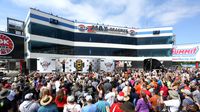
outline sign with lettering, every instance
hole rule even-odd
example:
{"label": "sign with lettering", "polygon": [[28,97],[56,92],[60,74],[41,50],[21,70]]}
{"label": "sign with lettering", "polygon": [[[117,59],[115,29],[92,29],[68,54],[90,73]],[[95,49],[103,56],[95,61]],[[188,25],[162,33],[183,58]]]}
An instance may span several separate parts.
{"label": "sign with lettering", "polygon": [[196,44],[192,44],[188,45],[178,45],[173,47],[172,52],[172,61],[200,61],[200,54],[199,49],[200,45]]}
{"label": "sign with lettering", "polygon": [[20,36],[13,34],[8,33],[0,32],[0,58],[3,59],[24,59],[24,47],[25,37],[21,36]]}
{"label": "sign with lettering", "polygon": [[134,29],[130,29],[123,27],[119,27],[107,25],[89,25],[79,24],[78,26],[77,24],[77,29],[82,32],[86,32],[90,33],[94,32],[92,33],[97,32],[109,33],[116,34],[121,34],[125,35],[123,34],[128,34],[132,36],[134,36],[136,33]]}
{"label": "sign with lettering", "polygon": [[124,67],[125,63],[127,66],[128,67],[132,67],[132,61],[115,61],[116,68]]}
{"label": "sign with lettering", "polygon": [[11,38],[6,35],[2,34],[0,34],[0,55],[7,55],[11,53],[14,48],[14,44]]}

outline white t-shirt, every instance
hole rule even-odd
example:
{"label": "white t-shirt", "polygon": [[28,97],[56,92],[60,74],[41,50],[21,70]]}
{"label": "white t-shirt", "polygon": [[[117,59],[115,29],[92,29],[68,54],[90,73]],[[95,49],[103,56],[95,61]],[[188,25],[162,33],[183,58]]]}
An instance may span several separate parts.
{"label": "white t-shirt", "polygon": [[174,99],[170,100],[164,101],[164,103],[168,108],[169,106],[170,112],[178,112],[179,107],[181,102],[180,101],[179,99]]}
{"label": "white t-shirt", "polygon": [[109,92],[109,93],[105,95],[105,98],[107,102],[111,105],[114,103],[115,97],[115,93],[113,92]]}
{"label": "white t-shirt", "polygon": [[39,103],[37,103],[33,101],[24,101],[24,102],[20,104],[19,108],[20,112],[37,112],[40,106]]}
{"label": "white t-shirt", "polygon": [[60,81],[57,80],[56,82],[55,80],[55,84],[56,92],[58,92],[60,88],[59,89],[60,85]]}
{"label": "white t-shirt", "polygon": [[70,103],[64,105],[64,107],[63,112],[81,112],[81,106],[78,104],[68,104]]}

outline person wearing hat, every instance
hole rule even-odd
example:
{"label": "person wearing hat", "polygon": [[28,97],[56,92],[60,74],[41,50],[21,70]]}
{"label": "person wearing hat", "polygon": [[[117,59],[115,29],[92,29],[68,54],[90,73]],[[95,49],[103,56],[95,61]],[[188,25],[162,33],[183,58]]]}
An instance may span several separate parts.
{"label": "person wearing hat", "polygon": [[58,110],[56,104],[53,103],[53,97],[51,95],[47,95],[43,97],[40,101],[41,106],[40,107],[38,110],[38,112],[58,112]]}
{"label": "person wearing hat", "polygon": [[166,107],[170,107],[168,108],[170,112],[178,112],[179,111],[179,107],[181,103],[179,94],[178,93],[176,90],[172,90],[168,91],[170,99],[170,100],[163,101],[163,91],[160,91],[160,96],[161,94],[160,100],[161,98],[160,103],[165,105]]}
{"label": "person wearing hat", "polygon": [[0,92],[0,112],[9,112],[7,111],[11,110],[11,103],[12,105],[11,101],[6,97],[10,94],[10,91],[6,89],[2,89]]}
{"label": "person wearing hat", "polygon": [[190,90],[184,89],[181,91],[183,94],[184,98],[182,102],[182,108],[183,106],[182,110],[186,110],[189,105],[193,105],[194,103],[193,99],[190,97],[191,93]]}
{"label": "person wearing hat", "polygon": [[37,112],[40,106],[39,103],[33,100],[33,93],[29,93],[25,95],[25,101],[22,102],[19,107],[19,111],[22,112]]}
{"label": "person wearing hat", "polygon": [[82,108],[81,112],[96,112],[97,110],[96,105],[91,103],[93,102],[92,101],[93,99],[91,95],[87,95],[85,98],[87,103],[87,105]]}
{"label": "person wearing hat", "polygon": [[119,107],[123,104],[124,100],[124,96],[125,96],[124,92],[120,91],[122,92],[119,92],[118,96],[117,94],[117,102],[112,104],[110,108],[110,112],[123,112],[123,110]]}
{"label": "person wearing hat", "polygon": [[80,112],[81,110],[81,106],[75,102],[75,98],[72,94],[71,96],[68,96],[67,99],[67,104],[64,105],[64,107],[63,112]]}

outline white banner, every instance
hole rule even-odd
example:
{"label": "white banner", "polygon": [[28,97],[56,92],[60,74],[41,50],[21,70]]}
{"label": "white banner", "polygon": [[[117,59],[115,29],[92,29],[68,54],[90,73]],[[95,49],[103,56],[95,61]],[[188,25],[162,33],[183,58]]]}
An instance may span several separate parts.
{"label": "white banner", "polygon": [[114,68],[115,68],[114,61],[112,60],[105,59],[101,59],[100,64],[100,70],[102,70],[106,72],[113,72]]}
{"label": "white banner", "polygon": [[200,54],[199,50],[200,46],[199,44],[186,44],[184,45],[178,45],[173,47],[172,52],[172,61],[177,62],[183,61],[190,62],[200,61]]}
{"label": "white banner", "polygon": [[55,59],[43,58],[38,58],[37,61],[37,70],[40,72],[50,72],[55,71]]}

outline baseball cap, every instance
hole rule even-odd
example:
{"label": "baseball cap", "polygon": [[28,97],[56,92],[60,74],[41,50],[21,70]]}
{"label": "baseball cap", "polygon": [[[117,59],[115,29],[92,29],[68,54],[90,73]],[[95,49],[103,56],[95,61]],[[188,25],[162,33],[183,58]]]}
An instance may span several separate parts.
{"label": "baseball cap", "polygon": [[29,93],[25,95],[25,99],[32,99],[33,93]]}
{"label": "baseball cap", "polygon": [[90,95],[88,95],[85,97],[86,101],[91,101],[92,100],[92,96]]}

